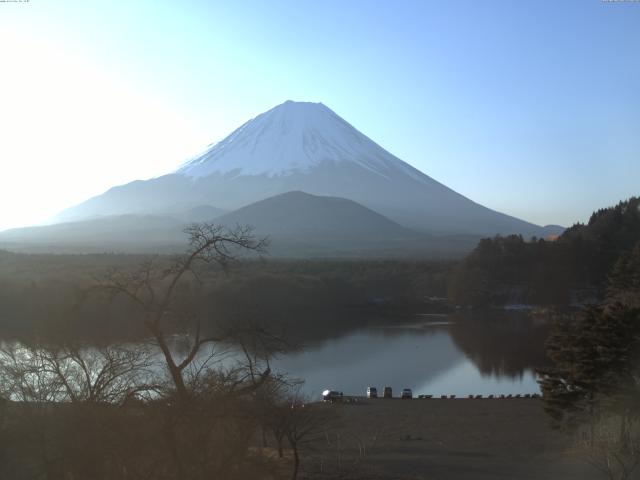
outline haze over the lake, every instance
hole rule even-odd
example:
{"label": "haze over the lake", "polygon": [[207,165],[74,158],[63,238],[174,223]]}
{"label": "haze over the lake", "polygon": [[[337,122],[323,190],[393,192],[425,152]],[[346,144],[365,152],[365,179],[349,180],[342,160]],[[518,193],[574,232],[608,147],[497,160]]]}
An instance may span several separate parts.
{"label": "haze over the lake", "polygon": [[189,2],[109,2],[60,0],[53,2],[0,3],[0,59],[4,68],[0,84],[0,201],[3,205],[0,229],[36,223],[115,185],[167,173],[209,144],[219,140],[244,121],[288,99],[325,103],[390,152],[432,177],[480,204],[540,225],[585,221],[593,210],[638,193],[640,138],[640,6],[633,2],[574,1],[499,2],[408,2],[379,6],[372,2]]}

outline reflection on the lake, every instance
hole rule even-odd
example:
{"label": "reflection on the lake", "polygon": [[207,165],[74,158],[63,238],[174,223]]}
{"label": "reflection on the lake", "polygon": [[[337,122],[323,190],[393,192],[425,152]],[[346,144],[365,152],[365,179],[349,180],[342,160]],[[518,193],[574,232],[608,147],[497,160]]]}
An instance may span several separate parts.
{"label": "reflection on the lake", "polygon": [[550,365],[544,351],[544,344],[549,331],[549,324],[542,319],[532,318],[528,312],[497,310],[486,310],[488,311],[458,312],[450,316],[451,323],[450,332],[456,345],[477,367],[482,374],[503,377],[519,377],[537,367]]}
{"label": "reflection on the lake", "polygon": [[459,396],[471,394],[513,394],[538,392],[538,386],[535,379],[534,368],[548,363],[543,353],[547,329],[544,323],[537,322],[522,313],[492,311],[485,314],[473,313],[457,313],[446,316],[420,316],[415,323],[403,322],[402,326],[363,328],[346,335],[308,346],[302,351],[288,354],[273,362],[274,367],[291,375],[305,380],[304,391],[313,397],[326,388],[338,389],[350,394],[364,394],[367,386],[390,386],[398,393],[403,388],[411,388],[415,394],[453,394]]}

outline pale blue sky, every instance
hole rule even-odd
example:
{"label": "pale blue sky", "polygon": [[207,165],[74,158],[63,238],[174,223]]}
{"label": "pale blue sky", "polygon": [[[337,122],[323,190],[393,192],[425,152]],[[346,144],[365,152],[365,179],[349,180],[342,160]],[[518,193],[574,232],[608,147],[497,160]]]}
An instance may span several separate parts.
{"label": "pale blue sky", "polygon": [[478,1],[215,1],[33,0],[27,3],[0,3],[0,60],[4,66],[0,80],[0,202],[15,208],[0,210],[0,228],[32,223],[119,183],[169,172],[207,144],[219,140],[246,120],[286,100],[321,101],[387,150],[476,202],[539,224],[585,222],[592,210],[640,193],[640,3],[592,0]]}

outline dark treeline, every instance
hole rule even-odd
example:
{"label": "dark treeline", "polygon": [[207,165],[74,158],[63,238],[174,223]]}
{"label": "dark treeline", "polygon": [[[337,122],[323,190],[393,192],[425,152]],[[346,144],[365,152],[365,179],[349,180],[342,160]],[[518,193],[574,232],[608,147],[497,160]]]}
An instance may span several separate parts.
{"label": "dark treeline", "polygon": [[[329,260],[267,260],[246,260],[237,262],[225,269],[217,265],[208,265],[201,273],[205,288],[196,288],[196,279],[186,279],[178,293],[182,302],[204,319],[203,328],[222,328],[226,325],[250,321],[260,323],[293,336],[328,336],[355,327],[379,314],[408,312],[425,308],[428,297],[445,297],[447,281],[453,262],[375,260],[351,261]],[[65,332],[102,340],[134,337],[146,334],[136,319],[137,312],[126,298],[85,300],[84,295],[113,271],[133,272],[142,264],[152,260],[159,266],[171,264],[173,256],[111,255],[28,255],[0,251],[0,334],[6,336],[43,335],[51,338]]]}
{"label": "dark treeline", "polygon": [[587,224],[575,224],[556,239],[539,239],[533,238],[528,241],[516,235],[483,239],[472,253],[457,266],[449,284],[449,297],[454,303],[480,306],[513,303],[522,303],[558,305],[595,301],[602,298],[608,274],[619,257],[633,248],[640,240],[640,198],[634,197],[613,207],[601,209],[593,213]]}

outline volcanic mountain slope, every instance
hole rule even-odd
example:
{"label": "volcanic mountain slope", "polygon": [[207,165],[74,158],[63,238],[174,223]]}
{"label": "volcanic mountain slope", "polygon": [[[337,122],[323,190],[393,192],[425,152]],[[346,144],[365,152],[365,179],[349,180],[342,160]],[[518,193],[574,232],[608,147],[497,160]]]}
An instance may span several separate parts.
{"label": "volcanic mountain slope", "polygon": [[249,205],[217,218],[215,222],[230,226],[236,225],[252,225],[257,236],[268,236],[270,240],[269,252],[276,255],[297,256],[301,254],[326,255],[364,254],[373,251],[390,253],[394,247],[400,253],[410,245],[417,250],[424,236],[408,229],[357,203],[343,198],[318,196],[297,191],[278,195]]}
{"label": "volcanic mountain slope", "polygon": [[227,225],[252,225],[258,235],[268,235],[275,238],[300,239],[316,241],[325,239],[339,241],[347,239],[364,239],[368,238],[372,241],[380,241],[399,240],[420,237],[420,235],[353,201],[342,198],[317,196],[298,191],[273,196],[216,218],[216,223]]}
{"label": "volcanic mountain slope", "polygon": [[[269,255],[279,257],[395,257],[424,256],[446,258],[457,257],[471,250],[480,238],[472,236],[455,236],[437,237],[408,229],[353,201],[337,197],[317,196],[298,191],[277,195],[206,221],[233,228],[237,225],[251,225],[257,237],[270,237]],[[167,216],[133,214],[108,216],[39,227],[31,227],[0,232],[0,248],[36,252],[73,252],[96,253],[107,251],[138,253],[170,253],[184,250],[187,239],[184,229],[190,222],[183,213],[181,219]],[[198,221],[217,213],[216,209],[201,207],[189,212],[201,217]]]}
{"label": "volcanic mountain slope", "polygon": [[389,153],[322,104],[287,101],[247,122],[223,140],[184,164],[172,174],[145,181],[137,181],[110,189],[106,193],[67,210],[60,215],[59,221],[77,220],[98,215],[164,213],[175,210],[176,205],[211,205],[229,211],[286,192],[301,191],[316,195],[332,196],[353,200],[406,227],[436,234],[460,234],[487,235],[516,233],[543,236],[559,229],[549,230],[481,206],[441,184]]}
{"label": "volcanic mountain slope", "polygon": [[219,217],[214,221],[226,225],[252,225],[257,236],[268,236],[270,240],[269,253],[276,256],[370,257],[375,256],[394,257],[425,256],[449,258],[459,256],[467,252],[477,244],[479,237],[458,235],[441,237],[413,231],[353,201],[339,197],[317,196],[298,191],[294,191],[268,198]]}

